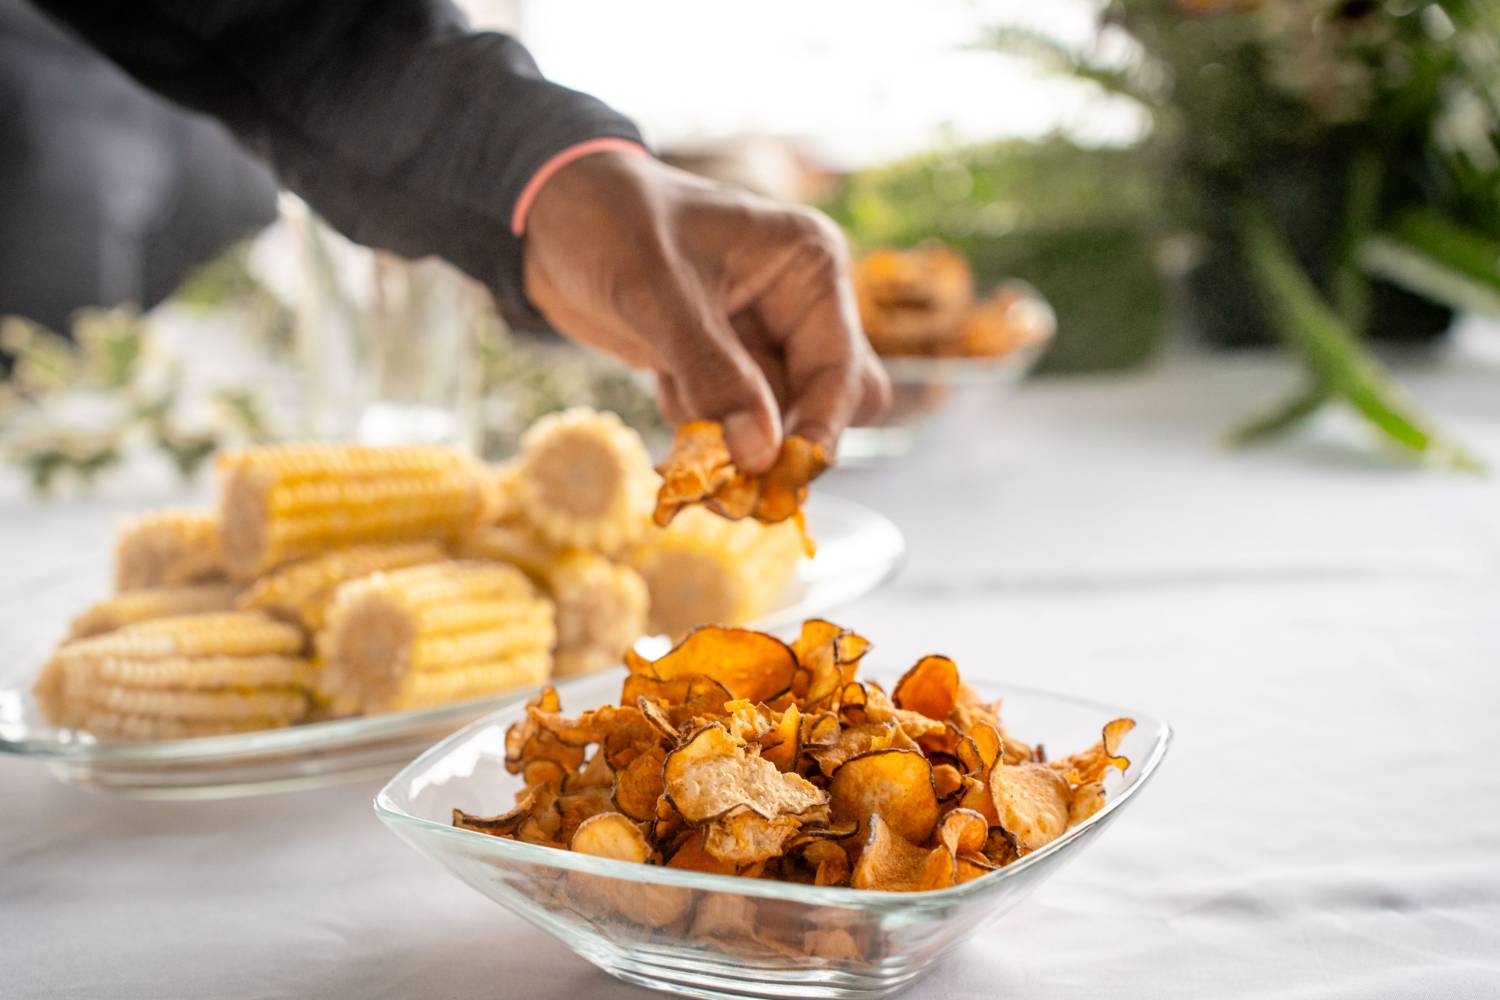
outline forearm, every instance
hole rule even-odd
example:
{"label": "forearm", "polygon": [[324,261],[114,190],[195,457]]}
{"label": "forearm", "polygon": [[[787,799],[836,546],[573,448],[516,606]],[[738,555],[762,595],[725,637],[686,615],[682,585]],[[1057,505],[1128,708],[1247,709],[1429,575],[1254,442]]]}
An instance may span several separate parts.
{"label": "forearm", "polygon": [[470,32],[461,15],[445,0],[358,0],[325,4],[299,0],[155,0],[127,5],[88,0],[45,0],[40,4],[144,83],[180,103],[213,114],[275,167],[280,179],[350,238],[408,256],[441,255],[488,285],[513,316],[523,311],[519,238],[512,225],[530,180],[554,156],[591,138],[640,139],[633,125],[595,100],[543,80],[526,50],[508,36]]}

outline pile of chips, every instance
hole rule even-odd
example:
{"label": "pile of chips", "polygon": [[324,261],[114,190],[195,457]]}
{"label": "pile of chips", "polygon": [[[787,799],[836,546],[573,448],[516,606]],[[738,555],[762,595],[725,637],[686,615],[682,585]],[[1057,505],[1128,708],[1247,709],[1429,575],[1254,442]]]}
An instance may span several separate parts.
{"label": "pile of chips", "polygon": [[[901,677],[890,693],[855,674],[870,645],[863,637],[823,620],[809,620],[791,645],[764,633],[719,627],[701,627],[659,660],[630,656],[620,701],[571,717],[564,715],[555,689],[544,690],[506,735],[506,767],[525,781],[514,809],[489,818],[454,810],[454,825],[489,834],[609,858],[697,871],[860,889],[912,891],[940,889],[978,878],[1044,846],[1105,804],[1104,775],[1129,764],[1117,751],[1132,720],[1108,721],[1097,745],[1057,761],[1006,733],[996,703],[985,702],[962,681],[952,659],[927,655]],[[627,901],[639,920],[660,925],[675,919],[670,900],[643,893]]]}
{"label": "pile of chips", "polygon": [[961,254],[935,240],[911,250],[879,249],[862,256],[854,263],[853,276],[861,322],[874,349],[883,356],[930,356],[999,357],[1047,342],[1055,331],[1055,316],[1037,291],[1019,282],[1006,282],[985,298],[976,300],[971,265]]}

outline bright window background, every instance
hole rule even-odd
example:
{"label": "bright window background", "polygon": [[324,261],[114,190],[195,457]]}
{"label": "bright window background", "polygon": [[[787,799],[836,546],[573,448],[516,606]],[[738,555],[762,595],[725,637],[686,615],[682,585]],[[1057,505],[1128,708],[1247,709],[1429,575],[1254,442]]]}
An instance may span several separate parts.
{"label": "bright window background", "polygon": [[670,148],[750,133],[788,138],[826,166],[847,169],[953,143],[1014,136],[1033,137],[1061,130],[1088,142],[1126,142],[1143,128],[1141,116],[1126,103],[1105,98],[1088,85],[1049,76],[1018,60],[976,48],[990,25],[1017,24],[1035,27],[1078,47],[1094,44],[1095,4],[1086,0],[940,0],[930,3],[843,0],[764,0],[751,4],[674,0],[642,0],[632,3],[577,0],[478,0],[477,21],[514,25],[550,79],[597,95],[639,122],[654,145]]}

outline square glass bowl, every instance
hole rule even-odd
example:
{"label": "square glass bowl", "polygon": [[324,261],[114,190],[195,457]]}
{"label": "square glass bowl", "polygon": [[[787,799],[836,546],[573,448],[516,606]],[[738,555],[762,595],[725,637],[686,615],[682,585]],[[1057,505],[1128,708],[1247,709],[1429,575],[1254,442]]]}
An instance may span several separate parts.
{"label": "square glass bowl", "polygon": [[[509,706],[444,739],[400,772],[374,799],[377,815],[406,842],[491,899],[558,938],[573,951],[615,977],[638,985],[699,997],[876,997],[907,986],[991,919],[1005,913],[1096,838],[1141,790],[1164,758],[1170,738],[1169,725],[1131,710],[1017,687],[979,685],[982,696],[1004,698],[1003,718],[1014,731],[1055,748],[1082,748],[1096,742],[1103,722],[1126,715],[1138,723],[1123,745],[1131,767],[1107,786],[1107,803],[1099,812],[1048,846],[991,874],[952,888],[918,893],[875,892],[716,875],[610,860],[491,836],[451,826],[452,808],[492,815],[510,809],[521,779],[504,771],[503,734],[524,712],[524,705]],[[616,700],[622,675],[614,672],[559,687],[565,712],[574,713]]]}

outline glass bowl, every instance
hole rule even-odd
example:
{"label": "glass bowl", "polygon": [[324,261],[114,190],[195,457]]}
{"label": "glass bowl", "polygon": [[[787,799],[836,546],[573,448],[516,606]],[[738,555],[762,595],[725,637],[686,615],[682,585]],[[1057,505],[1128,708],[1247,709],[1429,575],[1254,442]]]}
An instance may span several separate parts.
{"label": "glass bowl", "polygon": [[1029,374],[1049,346],[1049,341],[1023,347],[997,358],[886,356],[880,358],[892,383],[892,407],[879,424],[848,428],[840,438],[838,459],[841,465],[871,463],[884,459],[904,456],[912,451],[928,423],[962,394],[1009,391]]}
{"label": "glass bowl", "polygon": [[[498,707],[528,699],[537,689],[527,688],[471,701],[416,710],[303,724],[281,729],[199,738],[141,742],[96,742],[90,735],[52,726],[41,714],[29,689],[68,616],[87,605],[101,584],[84,571],[50,574],[34,586],[17,585],[12,596],[0,595],[0,751],[43,763],[62,781],[94,790],[154,798],[217,798],[287,791],[389,775],[435,741]],[[876,588],[898,568],[906,550],[900,530],[886,517],[857,503],[820,493],[807,507],[810,529],[820,545],[816,559],[804,560],[775,605],[748,626],[767,632],[797,627],[804,618],[819,616]],[[642,651],[657,656],[670,645],[663,636],[642,639]]]}
{"label": "glass bowl", "polygon": [[[1097,740],[1102,722],[1125,714],[1138,722],[1123,744],[1131,767],[1107,788],[1107,802],[1099,812],[1044,848],[989,875],[952,888],[918,893],[860,891],[709,874],[604,859],[454,828],[451,809],[489,814],[508,810],[521,780],[504,772],[503,733],[525,710],[512,705],[443,740],[399,773],[375,798],[375,812],[403,840],[491,899],[549,933],[608,974],[639,985],[699,997],[872,997],[886,995],[910,984],[990,920],[1008,911],[1096,838],[1145,785],[1163,759],[1171,735],[1167,724],[1131,710],[1015,687],[980,688],[982,695],[1003,697],[1006,725],[1052,747],[1084,747]],[[558,688],[566,711],[573,712],[615,701],[621,677],[617,675],[588,677]]]}

